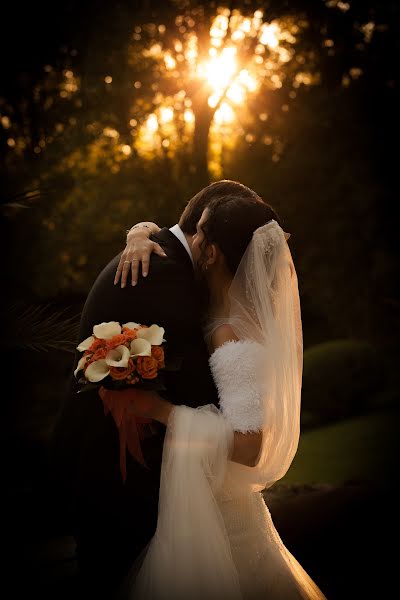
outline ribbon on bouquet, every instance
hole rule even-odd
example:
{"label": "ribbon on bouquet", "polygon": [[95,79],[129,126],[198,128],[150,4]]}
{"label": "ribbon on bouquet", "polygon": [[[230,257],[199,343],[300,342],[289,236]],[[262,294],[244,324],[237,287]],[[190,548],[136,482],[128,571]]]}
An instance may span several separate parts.
{"label": "ribbon on bouquet", "polygon": [[144,459],[142,452],[140,441],[146,437],[145,432],[146,424],[152,423],[153,420],[149,418],[133,416],[128,413],[129,404],[133,401],[130,397],[125,395],[123,391],[117,391],[111,390],[101,387],[99,393],[103,403],[105,416],[111,413],[119,432],[120,460],[120,470],[125,484],[127,475],[126,464],[126,447],[136,461],[146,468],[149,468]]}

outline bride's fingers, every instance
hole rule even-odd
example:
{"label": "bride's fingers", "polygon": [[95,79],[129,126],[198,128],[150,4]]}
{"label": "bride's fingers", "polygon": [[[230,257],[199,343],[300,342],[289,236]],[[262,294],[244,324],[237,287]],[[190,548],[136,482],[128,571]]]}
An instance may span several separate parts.
{"label": "bride's fingers", "polygon": [[[141,261],[141,266],[143,278],[147,276],[149,272],[151,259],[150,258],[152,253],[155,253],[162,257],[166,257],[166,254],[159,244],[153,242],[145,247],[143,247]],[[138,277],[138,273],[139,267],[140,262],[139,262],[134,276],[132,268],[132,285],[136,285]]]}
{"label": "bride's fingers", "polygon": [[122,266],[121,282],[121,286],[123,289],[126,285],[128,274],[133,264],[130,259],[125,258],[125,259]]}
{"label": "bride's fingers", "polygon": [[157,243],[154,243],[153,252],[157,254],[162,257],[167,257],[167,255],[164,251],[162,247]]}
{"label": "bride's fingers", "polygon": [[137,258],[133,258],[132,261],[131,265],[132,269],[131,284],[133,286],[135,286],[138,280],[138,276],[139,270],[140,260]]}
{"label": "bride's fingers", "polygon": [[131,272],[131,283],[133,287],[137,284],[139,272],[140,263],[142,263],[142,274],[145,278],[148,275],[150,266],[150,257],[153,252],[162,257],[167,257],[167,255],[158,243],[148,240],[147,242],[137,246],[132,253],[132,247],[129,250],[125,249],[121,256],[114,279],[115,286],[121,280],[121,287],[124,288],[127,282],[130,270]]}
{"label": "bride's fingers", "polygon": [[152,242],[152,245],[143,250],[142,261],[142,273],[145,278],[148,275],[150,266],[150,257],[152,253],[154,253],[162,257],[167,257],[166,253],[158,243]]}
{"label": "bride's fingers", "polygon": [[114,285],[115,285],[119,282],[122,272],[125,259],[126,261],[126,256],[125,252],[123,252],[119,261],[115,276],[114,281]]}
{"label": "bride's fingers", "polygon": [[148,275],[150,264],[150,254],[143,254],[142,261],[142,273],[143,277],[146,277]]}

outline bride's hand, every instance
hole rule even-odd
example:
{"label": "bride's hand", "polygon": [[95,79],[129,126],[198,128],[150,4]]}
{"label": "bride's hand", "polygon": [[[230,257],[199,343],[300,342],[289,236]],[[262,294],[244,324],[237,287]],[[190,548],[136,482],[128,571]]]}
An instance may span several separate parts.
{"label": "bride's hand", "polygon": [[171,403],[163,399],[158,393],[154,391],[132,390],[127,392],[132,394],[132,400],[129,404],[128,411],[129,416],[150,418],[158,421],[166,425],[171,411],[174,405]]}
{"label": "bride's hand", "polygon": [[127,407],[127,412],[128,416],[152,419],[156,420],[166,425],[171,411],[174,405],[163,399],[156,391],[147,391],[135,389],[111,390],[101,387],[99,393],[103,401],[107,403],[107,395],[114,395],[117,401]]}
{"label": "bride's hand", "polygon": [[157,243],[149,239],[152,233],[156,233],[159,229],[157,225],[153,223],[147,224],[140,224],[131,229],[128,233],[126,246],[121,256],[115,276],[114,283],[115,286],[121,278],[121,287],[125,288],[130,270],[131,270],[131,285],[137,285],[140,263],[142,267],[142,274],[145,278],[149,271],[150,261],[150,257],[153,252],[164,258],[167,256],[161,246]]}

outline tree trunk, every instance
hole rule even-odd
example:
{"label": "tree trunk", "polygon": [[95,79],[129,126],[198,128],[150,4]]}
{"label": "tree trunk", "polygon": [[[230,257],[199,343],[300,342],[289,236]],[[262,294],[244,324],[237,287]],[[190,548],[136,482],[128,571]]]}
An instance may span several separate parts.
{"label": "tree trunk", "polygon": [[210,182],[210,175],[208,167],[208,153],[209,133],[214,111],[207,104],[208,95],[204,94],[201,102],[194,101],[192,106],[195,117],[195,127],[193,141],[193,158],[196,178],[199,184],[208,185]]}

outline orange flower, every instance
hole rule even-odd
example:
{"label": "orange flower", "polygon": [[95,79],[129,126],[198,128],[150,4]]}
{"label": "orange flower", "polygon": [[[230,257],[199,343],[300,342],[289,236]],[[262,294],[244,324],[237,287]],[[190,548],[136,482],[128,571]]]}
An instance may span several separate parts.
{"label": "orange flower", "polygon": [[158,368],[163,368],[165,367],[164,354],[164,350],[161,346],[154,345],[151,349],[152,357],[156,360],[158,364]]}
{"label": "orange flower", "polygon": [[111,367],[110,370],[110,376],[115,380],[119,380],[128,379],[129,377],[136,369],[132,359],[129,359],[127,367],[120,368],[122,367]]}
{"label": "orange flower", "polygon": [[106,339],[106,344],[107,350],[110,350],[115,348],[119,346],[120,345],[126,345],[129,339],[127,335],[125,334],[117,334],[111,338],[107,340]]}
{"label": "orange flower", "polygon": [[100,360],[105,358],[107,354],[107,349],[105,348],[100,348],[95,352],[91,358],[92,361]]}
{"label": "orange flower", "polygon": [[96,338],[88,349],[89,352],[92,353],[96,352],[98,349],[103,348],[104,348],[106,344],[106,340]]}
{"label": "orange flower", "polygon": [[107,353],[107,349],[102,347],[92,354],[90,351],[86,351],[85,355],[87,356],[87,361],[84,367],[84,370],[92,363],[98,360],[103,359],[105,358]]}
{"label": "orange flower", "polygon": [[137,332],[135,329],[131,329],[127,327],[123,327],[122,332],[123,330],[123,335],[125,335],[129,340],[130,341],[137,338]]}
{"label": "orange flower", "polygon": [[136,366],[138,371],[143,378],[144,379],[156,379],[158,372],[158,363],[156,359],[151,356],[138,356]]}

